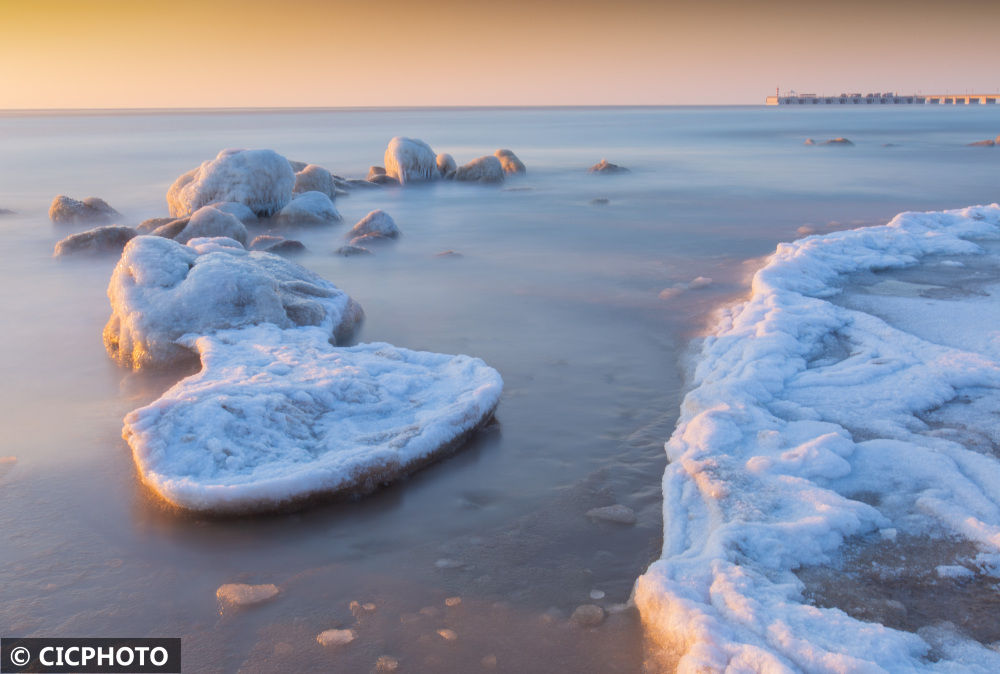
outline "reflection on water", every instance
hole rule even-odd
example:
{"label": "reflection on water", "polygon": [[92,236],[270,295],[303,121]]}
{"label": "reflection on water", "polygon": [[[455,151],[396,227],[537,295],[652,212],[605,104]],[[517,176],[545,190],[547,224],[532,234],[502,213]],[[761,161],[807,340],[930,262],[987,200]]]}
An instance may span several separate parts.
{"label": "reflection on water", "polygon": [[[0,117],[0,207],[18,211],[0,218],[0,300],[7,316],[0,338],[0,425],[6,433],[0,469],[0,633],[21,636],[148,635],[184,637],[185,663],[192,670],[291,671],[328,668],[365,672],[395,660],[404,671],[552,671],[639,671],[644,658],[637,618],[625,604],[635,578],[659,552],[663,441],[671,432],[682,387],[678,357],[715,304],[745,292],[745,261],[765,254],[805,225],[821,229],[859,219],[875,222],[905,208],[941,208],[994,200],[997,155],[961,145],[996,132],[984,110],[799,111],[746,109],[635,109],[631,110],[401,111],[189,115]],[[135,375],[114,367],[100,344],[112,258],[52,260],[52,245],[72,230],[51,225],[44,214],[54,194],[105,197],[130,223],[166,213],[163,195],[174,177],[227,146],[266,147],[353,178],[379,162],[388,138],[401,134],[419,137],[462,161],[509,146],[528,164],[528,175],[499,189],[450,184],[356,192],[337,201],[346,223],[328,229],[281,232],[309,247],[297,261],[341,286],[363,304],[368,317],[356,339],[481,357],[501,372],[506,384],[496,423],[453,457],[363,500],[331,503],[301,513],[249,520],[206,520],[167,511],[140,486],[120,431],[123,414],[151,400],[188,371]],[[350,225],[374,207],[388,210],[403,232],[400,240],[363,259],[333,256]],[[214,590],[227,582],[275,583],[281,594],[262,606],[220,610]],[[637,511],[635,527],[592,521],[586,511],[619,502]],[[592,602],[608,612],[600,627],[583,628],[569,619],[576,607]],[[357,640],[340,648],[320,647],[315,635],[332,628],[355,629]],[[634,169],[626,176],[596,177],[584,171],[602,157]],[[851,137],[855,148],[808,148],[800,144],[807,137]],[[714,280],[705,288],[659,294],[701,276]],[[352,612],[350,602],[375,603],[375,611]]]}

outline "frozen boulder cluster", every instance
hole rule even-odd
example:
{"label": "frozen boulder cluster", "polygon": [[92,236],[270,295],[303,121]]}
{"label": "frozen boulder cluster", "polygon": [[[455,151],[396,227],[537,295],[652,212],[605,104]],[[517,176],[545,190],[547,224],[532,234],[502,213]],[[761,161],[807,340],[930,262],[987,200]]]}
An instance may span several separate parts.
{"label": "frozen boulder cluster", "polygon": [[[149,219],[134,228],[107,224],[70,236],[57,244],[56,255],[82,251],[122,251],[107,288],[112,312],[103,332],[106,351],[115,362],[137,371],[170,368],[199,357],[201,371],[178,382],[159,399],[125,417],[123,435],[131,447],[143,482],[170,504],[184,509],[219,514],[245,514],[299,507],[316,497],[367,493],[450,452],[491,418],[503,387],[500,375],[480,359],[407,350],[383,343],[340,346],[363,319],[362,307],[339,287],[276,253],[302,250],[302,243],[269,233],[252,238],[247,227],[328,225],[342,220],[332,200],[351,184],[317,165],[292,162],[270,150],[227,150],[178,177],[166,195],[171,217]],[[49,214],[54,222],[102,224],[120,216],[102,200],[57,197]],[[389,214],[375,209],[348,232],[350,254],[368,253],[360,244],[399,237],[399,229]],[[429,176],[423,164],[439,175],[437,154],[421,155],[421,145],[400,143],[407,148],[391,166],[400,184]]]}
{"label": "frozen boulder cluster", "polygon": [[385,153],[385,175],[403,185],[419,182],[427,182],[440,179],[451,179],[461,182],[502,183],[508,175],[520,175],[526,172],[525,166],[510,149],[498,149],[495,154],[477,158],[459,167],[450,154],[436,154],[427,143],[420,140],[401,137],[394,137],[389,143]]}

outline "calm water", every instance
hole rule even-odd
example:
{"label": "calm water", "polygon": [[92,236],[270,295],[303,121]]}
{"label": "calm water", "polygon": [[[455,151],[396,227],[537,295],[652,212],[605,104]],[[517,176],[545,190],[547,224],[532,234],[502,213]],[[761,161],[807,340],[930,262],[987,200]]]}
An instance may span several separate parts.
{"label": "calm water", "polygon": [[[36,116],[0,115],[0,206],[17,212],[0,218],[0,294],[5,318],[0,337],[0,427],[4,432],[0,471],[0,633],[6,636],[184,636],[185,671],[370,671],[383,653],[399,658],[401,671],[478,672],[484,656],[495,655],[498,671],[639,671],[645,659],[638,617],[624,609],[593,632],[574,627],[565,618],[597,589],[606,608],[627,601],[633,580],[659,552],[662,442],[671,432],[683,387],[680,359],[690,338],[703,329],[713,307],[743,294],[755,260],[800,231],[881,223],[898,211],[938,209],[996,201],[1000,149],[963,146],[1000,133],[1000,109],[977,106],[969,109],[891,107],[866,110],[729,108],[331,111],[327,112]],[[512,148],[528,166],[529,174],[498,189],[451,184],[357,192],[337,200],[345,225],[293,234],[310,248],[298,261],[339,285],[362,303],[368,317],[357,339],[483,357],[507,382],[495,424],[454,457],[371,497],[288,516],[232,521],[201,520],[163,511],[139,485],[120,431],[123,414],[155,398],[184,372],[156,377],[123,373],[105,355],[99,334],[109,312],[105,291],[114,258],[52,260],[53,243],[78,228],[54,227],[45,215],[53,195],[101,196],[123,213],[126,224],[166,214],[165,191],[176,176],[226,147],[267,147],[349,177],[364,177],[394,134],[418,137],[463,162],[501,147]],[[370,259],[332,256],[350,225],[376,206],[390,212],[404,236]],[[282,588],[276,601],[250,609],[221,611],[213,593],[225,582],[270,582]],[[639,514],[635,528],[592,523],[586,510],[622,502]],[[358,641],[334,652],[315,644],[316,633],[334,627],[354,627]],[[602,157],[633,169],[629,175],[595,177],[584,170]],[[699,276],[712,277],[712,285],[661,300],[660,291]],[[849,137],[856,147],[805,147],[803,140]],[[352,616],[350,601],[374,602],[376,611]],[[459,636],[450,642],[435,632],[447,626]],[[434,257],[451,248],[462,258]]]}

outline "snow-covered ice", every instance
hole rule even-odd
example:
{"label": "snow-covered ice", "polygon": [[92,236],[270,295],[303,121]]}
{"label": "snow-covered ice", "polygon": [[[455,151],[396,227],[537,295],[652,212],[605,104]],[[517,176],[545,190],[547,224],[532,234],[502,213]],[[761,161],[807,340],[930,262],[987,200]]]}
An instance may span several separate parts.
{"label": "snow-covered ice", "polygon": [[329,330],[309,327],[282,330],[271,323],[197,337],[190,334],[180,342],[200,352],[202,371],[179,382],[153,403],[126,416],[123,433],[131,448],[143,481],[169,503],[187,509],[220,513],[250,513],[290,507],[317,495],[366,493],[422,466],[449,451],[490,418],[503,388],[500,375],[477,358],[413,351],[378,342],[340,349],[329,344]]}
{"label": "snow-covered ice", "polygon": [[434,180],[440,176],[438,169],[437,156],[428,144],[418,139],[412,139],[404,137],[394,137],[389,143],[385,152],[384,160],[386,175],[397,180],[404,185],[408,183]]}
{"label": "snow-covered ice", "polygon": [[140,236],[129,241],[112,275],[108,290],[112,313],[104,331],[104,342],[109,355],[121,364],[135,369],[167,365],[190,356],[190,344],[179,340],[189,333],[201,335],[225,329],[268,323],[287,328],[305,325],[319,326],[327,336],[348,334],[363,315],[359,305],[334,285],[293,262],[266,252],[248,252],[237,242],[228,238],[194,239],[186,245],[162,237]]}
{"label": "snow-covered ice", "polygon": [[277,218],[280,224],[288,226],[312,226],[332,224],[341,221],[341,217],[330,198],[324,193],[317,191],[307,191],[295,195],[291,200],[279,213]]}
{"label": "snow-covered ice", "polygon": [[[838,609],[808,605],[796,569],[829,564],[847,538],[892,546],[896,536],[963,539],[976,548],[982,570],[1000,558],[1000,466],[995,442],[963,443],[962,426],[981,428],[985,410],[1000,410],[1000,330],[995,329],[1000,284],[978,293],[933,291],[931,285],[895,282],[867,293],[842,293],[849,276],[877,275],[926,262],[929,256],[988,256],[989,241],[1000,238],[1000,205],[954,211],[900,214],[887,225],[808,237],[779,247],[753,279],[750,299],[723,312],[713,335],[705,339],[678,424],[666,447],[670,462],[663,477],[664,541],[662,555],[635,584],[635,599],[648,633],[666,649],[680,654],[679,671],[841,672],[846,671],[1000,671],[1000,654],[941,624],[906,632],[856,618]],[[940,577],[962,576],[957,561],[936,567]]]}
{"label": "snow-covered ice", "polygon": [[207,161],[178,177],[167,192],[167,202],[171,215],[178,217],[189,215],[203,206],[219,201],[240,203],[246,206],[258,216],[269,216],[281,210],[291,200],[295,175],[287,159],[271,150],[230,150],[222,150],[215,159]]}

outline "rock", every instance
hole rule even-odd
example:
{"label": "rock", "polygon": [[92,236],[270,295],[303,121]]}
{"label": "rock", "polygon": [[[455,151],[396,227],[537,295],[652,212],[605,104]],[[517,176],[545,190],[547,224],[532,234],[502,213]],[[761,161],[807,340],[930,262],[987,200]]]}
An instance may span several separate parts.
{"label": "rock", "polygon": [[429,145],[420,140],[401,137],[395,137],[389,143],[385,152],[384,161],[387,176],[394,178],[402,185],[413,182],[420,182],[434,180],[440,176],[437,165],[436,155]]}
{"label": "rock", "polygon": [[245,606],[258,604],[271,599],[279,593],[277,586],[273,584],[252,585],[239,583],[221,585],[216,592],[217,598],[225,604],[237,606]]}
{"label": "rock", "polygon": [[496,668],[498,663],[497,656],[493,654],[490,654],[483,657],[480,662],[483,668],[492,670]]}
{"label": "rock", "polygon": [[310,191],[295,195],[292,199],[279,213],[276,219],[281,226],[315,226],[332,224],[341,221],[341,216],[328,196],[318,191]]}
{"label": "rock", "polygon": [[628,168],[608,162],[606,159],[602,158],[599,162],[588,169],[588,173],[609,174],[626,173],[631,171]]}
{"label": "rock", "polygon": [[112,275],[108,290],[112,312],[104,331],[104,341],[109,356],[122,365],[136,369],[167,366],[189,357],[193,345],[181,345],[175,340],[188,333],[203,335],[221,330],[265,323],[289,328],[304,325],[321,326],[331,334],[345,336],[364,316],[359,305],[334,285],[292,262],[268,253],[246,251],[234,240],[228,248],[222,238],[187,246],[168,239],[151,236],[138,236],[128,243]]}
{"label": "rock", "polygon": [[355,631],[349,629],[330,629],[324,631],[317,635],[316,640],[321,646],[328,647],[338,647],[351,643],[356,637]]}
{"label": "rock", "polygon": [[176,237],[187,225],[190,221],[190,217],[184,217],[171,220],[165,224],[161,225],[151,232],[152,235],[171,239]]}
{"label": "rock", "polygon": [[339,248],[334,253],[343,257],[348,257],[373,255],[373,252],[369,249],[361,246],[351,245],[346,245]]}
{"label": "rock", "polygon": [[700,276],[689,282],[688,288],[692,290],[702,289],[708,287],[713,284],[713,278]]}
{"label": "rock", "polygon": [[582,627],[597,627],[604,621],[605,613],[602,607],[592,604],[586,604],[580,606],[575,609],[571,616],[571,620],[578,625]]}
{"label": "rock", "polygon": [[589,595],[591,599],[596,600],[600,600],[606,597],[606,592],[599,590],[595,589],[591,590]]}
{"label": "rock", "polygon": [[121,214],[103,200],[95,197],[87,197],[82,202],[63,195],[55,196],[50,206],[49,215],[52,222],[60,224],[105,224],[109,223]]}
{"label": "rock", "polygon": [[167,224],[175,222],[178,218],[168,217],[159,217],[145,220],[136,227],[137,232],[141,234],[150,234],[160,227]]}
{"label": "rock", "polygon": [[369,183],[377,185],[400,185],[399,181],[392,177],[382,174],[384,175],[376,175],[368,179]]}
{"label": "rock", "polygon": [[462,601],[461,597],[456,596],[454,597],[449,597],[445,599],[445,605],[449,607],[454,607],[460,605]]}
{"label": "rock", "polygon": [[456,170],[454,178],[457,181],[461,181],[487,183],[503,183],[505,174],[502,166],[500,160],[493,156],[483,156],[469,162]]}
{"label": "rock", "polygon": [[437,154],[436,160],[436,164],[439,172],[442,177],[448,178],[452,177],[457,168],[457,164],[451,154],[445,153]]}
{"label": "rock", "polygon": [[610,506],[595,508],[587,511],[586,515],[593,519],[629,525],[635,524],[637,520],[635,513],[632,509],[620,504],[616,504]]}
{"label": "rock", "polygon": [[369,180],[357,179],[351,179],[346,181],[347,185],[352,188],[367,188],[374,189],[379,186],[374,183],[367,181]]}
{"label": "rock", "polygon": [[435,254],[435,257],[439,258],[456,259],[464,257],[462,253],[452,250],[445,250]]}
{"label": "rock", "polygon": [[[328,496],[348,497],[368,493],[450,453],[491,418],[503,387],[499,374],[476,358],[407,350],[379,342],[334,348],[327,329],[312,327],[281,329],[270,322],[198,337],[189,335],[179,343],[199,351],[203,370],[175,384],[157,400],[125,416],[123,432],[144,484],[173,506],[195,512],[231,515],[286,511]],[[246,256],[264,256],[287,263],[274,255],[254,252]],[[146,237],[163,244],[174,242]]]}
{"label": "rock", "polygon": [[279,236],[267,235],[258,235],[250,244],[248,248],[252,250],[266,251],[276,254],[290,254],[304,252],[306,248],[300,241],[287,239]]}
{"label": "rock", "polygon": [[4,208],[0,208],[0,216],[5,216],[12,215],[16,214],[16,212],[12,210]]}
{"label": "rock", "polygon": [[204,162],[198,167],[183,174],[172,184],[167,193],[167,198],[170,214],[179,217],[190,214],[202,207],[218,201],[242,203],[258,216],[270,216],[281,210],[291,199],[296,177],[287,159],[271,150],[223,150],[215,159]]}
{"label": "rock", "polygon": [[332,174],[326,169],[318,165],[310,164],[295,174],[295,180],[293,188],[293,193],[299,194],[314,191],[324,194],[333,201],[338,191]]}
{"label": "rock", "polygon": [[457,633],[453,630],[449,628],[443,628],[437,630],[438,635],[443,639],[447,641],[456,641],[458,637]]}
{"label": "rock", "polygon": [[232,215],[245,225],[253,225],[258,223],[258,217],[251,209],[242,203],[234,202],[223,202],[214,202],[208,205],[224,213]]}
{"label": "rock", "polygon": [[607,198],[602,198],[595,198],[590,200],[589,203],[590,205],[601,206],[608,205],[611,201]]}
{"label": "rock", "polygon": [[855,144],[851,141],[842,137],[831,139],[824,142],[823,145],[831,145],[852,146]]}
{"label": "rock", "polygon": [[804,145],[811,146],[816,144],[815,140],[812,138],[808,138],[804,141]]}
{"label": "rock", "polygon": [[986,139],[988,140],[983,140],[967,144],[972,147],[993,147],[998,143],[994,140]]}
{"label": "rock", "polygon": [[246,228],[236,216],[221,211],[211,206],[204,206],[196,211],[180,231],[172,238],[179,243],[184,244],[195,238],[214,237],[227,237],[245,245],[248,239],[248,233]]}
{"label": "rock", "polygon": [[54,250],[54,256],[59,257],[79,253],[100,253],[111,252],[120,253],[129,240],[139,234],[136,230],[128,227],[111,225],[100,227],[72,235],[58,242]]}
{"label": "rock", "polygon": [[508,149],[498,149],[495,153],[501,164],[504,173],[510,175],[518,175],[526,173],[526,167],[512,151]]}
{"label": "rock", "polygon": [[293,172],[297,173],[303,170],[308,166],[309,166],[308,162],[297,161],[293,160],[287,160]]}
{"label": "rock", "polygon": [[369,240],[381,238],[397,238],[400,233],[398,228],[393,219],[384,211],[377,209],[369,213],[356,223],[346,236],[353,237],[351,242],[353,246],[356,240],[365,239]]}
{"label": "rock", "polygon": [[386,171],[384,167],[378,166],[371,166],[368,174],[366,179],[370,182],[375,178],[386,175]]}
{"label": "rock", "polygon": [[375,666],[376,672],[395,672],[399,667],[399,660],[393,656],[385,655],[381,655],[377,660]]}

